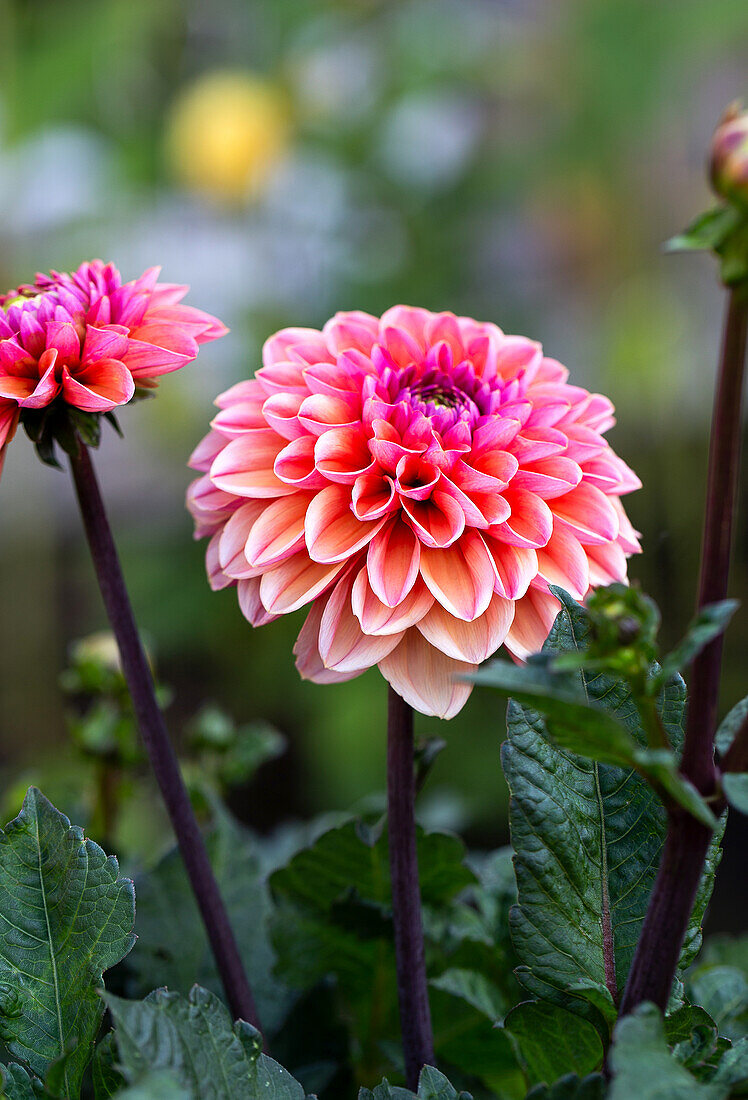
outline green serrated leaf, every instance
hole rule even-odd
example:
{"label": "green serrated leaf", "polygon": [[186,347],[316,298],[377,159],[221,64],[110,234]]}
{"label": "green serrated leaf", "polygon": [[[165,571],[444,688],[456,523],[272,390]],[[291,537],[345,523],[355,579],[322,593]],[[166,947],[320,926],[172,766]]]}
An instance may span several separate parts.
{"label": "green serrated leaf", "polygon": [[503,1028],[513,1037],[529,1086],[545,1082],[552,1082],[567,1073],[585,1076],[601,1068],[604,1053],[600,1037],[592,1024],[558,1006],[538,1001],[530,1001],[516,1006],[504,1019]]}
{"label": "green serrated leaf", "polygon": [[660,669],[652,679],[651,686],[653,692],[658,693],[672,676],[685,670],[706,645],[723,633],[739,605],[737,600],[725,600],[702,608],[690,623],[683,638],[678,644],[662,661]]}
{"label": "green serrated leaf", "polygon": [[458,1092],[441,1072],[433,1067],[425,1066],[421,1072],[417,1094],[406,1088],[390,1085],[386,1079],[372,1090],[365,1088],[360,1089],[357,1100],[472,1100],[471,1094],[463,1091]]}
{"label": "green serrated leaf", "polygon": [[12,1063],[6,1066],[0,1066],[0,1083],[2,1100],[37,1100],[48,1095],[45,1091],[41,1081],[32,1075],[22,1066],[16,1063]]}
{"label": "green serrated leaf", "polygon": [[42,1078],[57,1059],[65,1058],[61,1084],[70,1100],[78,1096],[83,1075],[103,1013],[100,995],[103,971],[119,962],[133,946],[134,894],[132,881],[119,877],[117,859],[107,856],[32,786],[27,793],[20,815],[0,833],[0,922],[3,928],[0,944],[0,1034],[8,1049]]}
{"label": "green serrated leaf", "polygon": [[667,1045],[663,1020],[658,1010],[652,1004],[643,1004],[632,1014],[620,1020],[615,1029],[610,1061],[613,1077],[609,1100],[671,1100],[726,1100],[730,1093],[723,1086],[699,1082],[673,1057]]}
{"label": "green serrated leaf", "polygon": [[169,1072],[193,1100],[257,1100],[261,1097],[271,1097],[275,1100],[305,1100],[304,1089],[284,1068],[262,1053],[259,1033],[241,1020],[233,1024],[228,1011],[218,997],[195,985],[187,997],[159,989],[142,1001],[128,1001],[105,993],[104,998],[113,1018],[119,1056],[126,1078],[135,1085],[146,1070]]}
{"label": "green serrated leaf", "polygon": [[[507,739],[502,749],[502,761],[510,790],[510,818],[519,900],[510,915],[513,941],[521,965],[516,976],[529,992],[589,1018],[604,1036],[630,967],[658,865],[666,828],[664,809],[654,791],[632,770],[592,761],[559,748],[550,741],[542,717],[512,701],[508,708]],[[634,699],[623,684],[585,671],[578,675],[591,703],[603,706],[644,750],[647,742]],[[589,636],[586,611],[567,595],[558,591],[563,606],[544,649],[551,654],[583,649]],[[677,676],[667,683],[660,701],[660,717],[671,744],[677,749],[681,745],[685,695],[683,681]],[[713,879],[716,846],[688,932],[683,959],[690,960],[700,940],[700,921]]]}
{"label": "green serrated leaf", "polygon": [[[598,762],[636,771],[652,784],[661,797],[680,805],[709,828],[716,828],[716,821],[707,804],[693,785],[679,774],[677,756],[668,749],[643,748],[636,736],[603,707],[592,700],[578,697],[581,684],[571,682],[568,673],[556,674],[548,657],[517,666],[505,661],[494,661],[474,675],[475,682],[494,688],[521,705],[532,708],[543,716],[546,730],[558,747]],[[579,668],[588,676],[598,671],[598,662],[584,664]],[[658,693],[672,677],[672,673],[662,683]],[[704,637],[705,626],[699,636]]]}
{"label": "green serrated leaf", "polygon": [[684,1005],[666,1018],[664,1024],[665,1038],[677,1059],[693,1071],[706,1063],[718,1048],[718,1033],[716,1024],[702,1007],[691,1005]]}
{"label": "green serrated leaf", "polygon": [[[125,963],[128,992],[143,996],[152,988],[154,973],[169,988],[187,995],[195,982],[220,995],[222,986],[179,851],[173,848],[154,868],[136,878],[137,906],[135,930],[138,936],[137,945]],[[258,1004],[258,1011],[268,1032],[274,1033],[294,999],[280,980],[272,974],[275,958],[269,940],[268,922],[270,910],[268,891],[258,862],[255,839],[226,812],[218,810],[213,830],[205,837],[210,858]]]}

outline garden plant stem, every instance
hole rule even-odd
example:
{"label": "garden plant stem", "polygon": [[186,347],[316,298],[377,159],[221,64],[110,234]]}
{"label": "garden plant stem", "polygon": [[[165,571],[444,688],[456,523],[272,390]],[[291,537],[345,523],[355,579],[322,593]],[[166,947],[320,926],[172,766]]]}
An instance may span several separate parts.
{"label": "garden plant stem", "polygon": [[243,1019],[259,1029],[259,1019],[234,935],[211,867],[206,849],[155,694],[153,679],[138,633],[116,549],[88,448],[81,441],[77,455],[71,458],[71,467],[83,521],[102,597],[119,650],[123,672],[128,685],[139,728],[175,834],[187,872],[207,933],[233,1017]]}
{"label": "garden plant stem", "polygon": [[434,1064],[433,1039],[427,985],[415,829],[415,786],[413,720],[413,709],[389,686],[388,693],[388,729],[387,770],[389,847],[399,1007],[406,1073],[406,1086],[415,1092],[422,1066]]}
{"label": "garden plant stem", "polygon": [[[669,809],[668,828],[662,858],[620,1007],[621,1016],[630,1012],[643,1001],[652,1001],[664,1012],[669,999],[678,962],[713,832],[681,809]],[[726,598],[739,467],[742,395],[748,321],[748,295],[744,286],[729,292],[712,422],[698,603],[700,607]],[[713,758],[722,649],[722,635],[704,648],[693,664],[689,687],[688,713],[680,771],[707,798],[717,792],[717,775]]]}

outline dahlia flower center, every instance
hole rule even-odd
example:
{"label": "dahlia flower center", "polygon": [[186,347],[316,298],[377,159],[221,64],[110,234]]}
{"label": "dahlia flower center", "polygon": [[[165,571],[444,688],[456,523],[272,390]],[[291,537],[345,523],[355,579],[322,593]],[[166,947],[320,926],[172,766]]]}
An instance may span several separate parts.
{"label": "dahlia flower center", "polygon": [[495,410],[496,402],[492,400],[492,395],[501,391],[501,383],[496,377],[486,382],[477,376],[471,364],[465,361],[452,371],[430,366],[427,359],[420,367],[412,366],[400,371],[392,388],[394,400],[398,402],[405,401],[415,410],[436,421],[438,427],[445,428],[461,419],[473,425],[478,418]]}

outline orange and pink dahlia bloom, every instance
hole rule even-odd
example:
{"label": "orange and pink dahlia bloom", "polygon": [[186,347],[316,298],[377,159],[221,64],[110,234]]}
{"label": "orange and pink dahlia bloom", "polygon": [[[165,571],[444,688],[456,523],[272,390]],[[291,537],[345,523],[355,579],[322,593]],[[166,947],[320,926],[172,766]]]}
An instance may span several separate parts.
{"label": "orange and pink dahlia bloom", "polygon": [[124,284],[116,266],[96,260],[84,264],[73,274],[54,272],[36,275],[36,281],[0,296],[0,456],[23,409],[42,409],[57,401],[87,412],[102,413],[129,402],[138,386],[151,387],[158,376],[182,367],[196,358],[199,345],[223,335],[227,330],[215,317],[180,303],[188,287],[158,282],[159,268],[148,269],[140,278]]}
{"label": "orange and pink dahlia bloom", "polygon": [[266,341],[261,370],[217,398],[219,412],[189,463],[202,474],[188,490],[188,504],[196,523],[196,537],[210,536],[206,567],[214,589],[237,585],[240,610],[256,626],[308,605],[309,611],[294,648],[301,676],[320,683],[348,680],[376,664],[397,693],[421,712],[448,718],[460,711],[472,689],[465,677],[503,644],[517,661],[540,648],[560,607],[548,584],[559,585],[581,600],[593,586],[626,579],[627,557],[640,548],[619,497],[640,487],[640,481],[603,438],[615,421],[610,400],[567,383],[568,371],[528,338],[505,335],[496,325],[399,305],[378,318],[359,312],[339,313],[321,330],[287,328]]}

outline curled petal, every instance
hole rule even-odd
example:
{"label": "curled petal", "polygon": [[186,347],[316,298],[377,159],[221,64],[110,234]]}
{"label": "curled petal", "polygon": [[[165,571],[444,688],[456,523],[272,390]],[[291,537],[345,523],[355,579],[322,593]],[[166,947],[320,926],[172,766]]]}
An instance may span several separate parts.
{"label": "curled petal", "polygon": [[278,616],[268,613],[261,602],[260,595],[260,577],[239,580],[237,586],[237,592],[240,610],[253,627],[258,627],[267,624],[275,620]]}
{"label": "curled petal", "polygon": [[257,575],[259,571],[255,570],[245,554],[245,548],[249,534],[255,522],[265,509],[265,502],[261,500],[249,500],[232,513],[224,525],[219,542],[219,563],[222,570],[229,576],[235,579],[242,579]]}
{"label": "curled petal", "polygon": [[351,508],[351,489],[345,486],[329,485],[313,498],[307,510],[305,524],[306,542],[310,557],[315,561],[324,563],[344,561],[368,544],[385,522],[384,518],[376,521],[362,522],[357,519]]}
{"label": "curled petal", "polygon": [[376,664],[394,649],[402,637],[402,632],[388,634],[370,635],[364,633],[351,607],[351,592],[353,584],[353,574],[348,574],[336,584],[326,605],[321,621],[319,635],[319,652],[325,666],[339,672],[361,671]]}
{"label": "curled petal", "polygon": [[561,607],[559,601],[549,592],[531,587],[525,596],[516,602],[513,622],[504,643],[507,649],[516,660],[525,661],[531,654],[540,652]]}
{"label": "curled petal", "polygon": [[397,693],[418,711],[424,714],[447,719],[454,717],[463,707],[472,690],[472,684],[464,679],[477,669],[475,664],[453,660],[431,645],[415,627],[407,631],[397,647],[378,664],[381,673]]}
{"label": "curled petal", "polygon": [[274,471],[274,463],[285,442],[269,428],[267,431],[241,435],[227,444],[215,459],[210,470],[210,476],[217,487],[241,497],[260,498],[273,498],[293,493],[296,489],[282,482]]}
{"label": "curled petal", "polygon": [[554,527],[554,531],[546,547],[537,550],[539,575],[550,584],[562,587],[578,600],[582,600],[586,594],[589,587],[589,565],[586,553],[575,536],[567,529],[560,527]]}
{"label": "curled petal", "polygon": [[538,571],[538,559],[535,549],[513,545],[493,538],[490,534],[484,533],[483,538],[492,560],[495,574],[494,590],[511,601],[523,597]]}
{"label": "curled petal", "polygon": [[469,622],[456,618],[447,612],[440,603],[435,602],[427,614],[417,622],[417,627],[429,643],[449,657],[470,663],[478,664],[497,651],[508,633],[514,617],[514,602],[499,595],[494,595],[485,612],[477,618]]}
{"label": "curled petal", "polygon": [[249,563],[256,568],[267,568],[289,557],[301,549],[304,544],[305,516],[312,497],[306,493],[299,493],[292,496],[278,499],[265,507],[258,519],[253,525],[247,536],[244,554]]}
{"label": "curled petal", "polygon": [[359,570],[353,586],[351,600],[353,611],[361,624],[362,630],[368,634],[390,634],[397,633],[414,625],[425,615],[434,603],[434,598],[419,576],[410,592],[395,606],[391,607],[381,601],[374,592],[370,583],[367,568]]}
{"label": "curled petal", "polygon": [[395,608],[408,596],[418,576],[421,556],[420,545],[412,530],[397,518],[375,535],[370,544],[367,556],[367,573],[372,590],[380,601],[389,608]]}
{"label": "curled petal", "polygon": [[319,634],[322,617],[328,597],[322,597],[314,601],[296,641],[293,651],[296,658],[296,667],[302,678],[320,684],[327,684],[347,681],[361,674],[361,670],[356,670],[346,673],[336,671],[326,668],[319,653]]}
{"label": "curled petal", "polygon": [[495,575],[491,558],[484,542],[477,532],[467,531],[457,543],[445,549],[422,548],[420,566],[421,575],[431,592],[447,611],[456,617],[471,622],[486,610],[493,594]]}
{"label": "curled petal", "polygon": [[607,497],[598,489],[583,481],[569,493],[553,501],[552,509],[554,516],[554,529],[558,529],[559,525],[564,526],[584,545],[602,545],[616,540],[619,532],[619,516]]}
{"label": "curled petal", "polygon": [[321,564],[311,560],[306,552],[302,551],[274,566],[262,576],[260,590],[261,599],[267,610],[275,614],[287,614],[312,601],[329,587],[346,563]]}
{"label": "curled petal", "polygon": [[135,391],[135,384],[129,370],[123,363],[117,360],[101,360],[82,368],[78,368],[73,375],[66,366],[62,366],[62,390],[65,400],[71,405],[82,410],[92,412],[104,412],[130,401]]}

